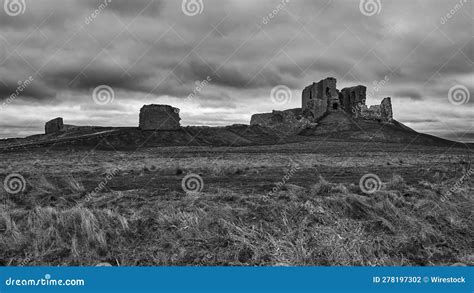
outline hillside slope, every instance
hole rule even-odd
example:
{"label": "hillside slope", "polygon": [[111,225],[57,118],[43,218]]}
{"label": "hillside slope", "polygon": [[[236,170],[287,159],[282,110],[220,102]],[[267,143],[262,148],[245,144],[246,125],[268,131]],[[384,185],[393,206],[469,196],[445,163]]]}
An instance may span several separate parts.
{"label": "hillside slope", "polygon": [[306,129],[300,133],[301,136],[314,137],[336,138],[351,141],[365,141],[388,142],[424,145],[443,146],[466,147],[466,144],[455,142],[430,135],[417,132],[401,123],[395,120],[391,123],[385,123],[376,121],[361,119],[355,119],[341,112],[342,113],[331,113],[319,121],[318,127],[311,129]]}
{"label": "hillside slope", "polygon": [[21,139],[9,139],[0,141],[0,152],[21,151],[38,148],[59,149],[86,149],[109,150],[133,150],[142,148],[180,146],[209,146],[213,147],[226,146],[250,146],[282,144],[288,143],[334,139],[350,142],[369,142],[400,143],[404,144],[438,146],[459,147],[474,147],[466,144],[451,141],[425,134],[419,133],[396,121],[389,123],[383,123],[361,119],[354,119],[343,113],[332,113],[320,120],[317,127],[304,130],[297,135],[287,135],[262,126],[235,125],[224,127],[183,127],[179,130],[169,131],[143,131],[137,128],[127,127],[122,128],[106,127],[78,127],[66,132],[44,135],[36,135]]}

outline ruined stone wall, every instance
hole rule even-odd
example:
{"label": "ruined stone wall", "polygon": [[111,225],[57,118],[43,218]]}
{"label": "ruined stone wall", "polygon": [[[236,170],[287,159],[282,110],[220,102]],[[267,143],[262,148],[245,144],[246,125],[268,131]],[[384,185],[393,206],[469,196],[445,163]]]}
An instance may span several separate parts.
{"label": "ruined stone wall", "polygon": [[140,112],[139,121],[139,128],[143,130],[175,130],[180,129],[180,124],[179,109],[172,107],[168,105],[146,105],[141,108]]}
{"label": "ruined stone wall", "polygon": [[393,119],[393,111],[392,107],[391,98],[387,97],[386,99],[385,97],[381,103],[381,109],[382,119],[387,120],[385,121],[391,122]]}
{"label": "ruined stone wall", "polygon": [[366,95],[367,87],[360,85],[352,87],[346,88],[341,90],[340,98],[342,106],[347,113],[353,115],[360,111],[361,106],[366,105]]}
{"label": "ruined stone wall", "polygon": [[304,117],[302,109],[299,108],[282,111],[274,111],[271,113],[266,113],[256,114],[252,115],[250,125],[258,125],[270,128],[285,135],[293,134],[297,134],[302,130],[311,127],[315,126],[316,124]]}
{"label": "ruined stone wall", "polygon": [[56,118],[45,123],[45,134],[56,133],[64,130],[64,128],[63,119],[59,117],[57,118]]}
{"label": "ruined stone wall", "polygon": [[336,79],[329,77],[317,83],[314,83],[303,90],[302,97],[302,104],[303,112],[306,117],[315,121],[319,120],[321,118],[326,114],[331,111],[340,110],[339,94],[336,87]]}
{"label": "ruined stone wall", "polygon": [[390,122],[393,120],[393,116],[391,100],[390,98],[385,98],[381,103],[381,105],[374,105],[369,107],[365,106],[365,105],[360,108],[360,112],[359,113],[360,117],[369,120],[376,120],[382,122]]}

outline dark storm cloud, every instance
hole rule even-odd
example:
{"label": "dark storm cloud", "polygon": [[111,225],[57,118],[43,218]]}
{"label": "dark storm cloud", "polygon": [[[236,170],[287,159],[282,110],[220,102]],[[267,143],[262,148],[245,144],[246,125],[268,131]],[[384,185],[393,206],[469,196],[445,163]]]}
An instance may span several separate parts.
{"label": "dark storm cloud", "polygon": [[96,8],[101,5],[105,5],[113,11],[123,16],[130,16],[135,17],[139,15],[141,16],[158,17],[163,8],[163,4],[162,0],[132,0],[134,1],[126,0],[89,0],[85,2],[87,2],[89,8]]}
{"label": "dark storm cloud", "polygon": [[422,99],[422,95],[417,91],[415,90],[405,89],[403,90],[395,91],[393,95],[399,98],[408,98],[414,100],[420,100]]}
{"label": "dark storm cloud", "polygon": [[37,100],[51,99],[55,98],[55,90],[47,87],[41,80],[35,80],[35,77],[31,76],[27,77],[23,79],[15,79],[5,75],[0,83],[0,102],[5,100],[20,99],[39,99]]}
{"label": "dark storm cloud", "polygon": [[252,73],[258,70],[252,65],[247,64],[215,63],[205,63],[196,59],[194,59],[184,68],[180,72],[181,76],[186,80],[203,80],[210,76],[213,80],[213,84],[227,87],[231,87],[239,89],[270,87],[276,86],[281,84],[285,84],[288,86],[296,86],[296,84],[287,78],[275,68],[265,68],[259,72],[255,73]]}
{"label": "dark storm cloud", "polygon": [[[285,85],[292,89],[294,96],[290,104],[281,106],[290,108],[300,106],[299,93],[305,85],[329,76],[337,77],[340,88],[362,83],[370,89],[374,83],[388,78],[387,84],[373,97],[391,96],[401,101],[394,100],[396,116],[414,123],[413,116],[420,120],[421,130],[445,127],[427,114],[420,114],[411,103],[424,102],[427,109],[441,115],[439,107],[448,109],[442,115],[452,119],[453,127],[462,128],[463,123],[472,113],[474,78],[473,73],[474,45],[468,29],[472,24],[472,2],[443,24],[439,20],[457,4],[458,0],[382,1],[382,12],[370,18],[359,11],[359,1],[332,1],[292,0],[279,10],[280,1],[222,0],[205,0],[202,14],[187,17],[181,9],[181,1],[161,0],[36,0],[27,0],[26,13],[13,18],[0,11],[0,99],[5,99],[16,89],[18,81],[32,76],[36,79],[23,93],[22,98],[3,110],[3,114],[16,115],[17,107],[46,103],[52,116],[69,107],[79,105],[81,115],[94,112],[90,94],[97,85],[109,85],[116,91],[115,106],[110,105],[91,115],[99,115],[103,124],[109,113],[121,112],[122,117],[134,117],[132,112],[143,103],[167,101],[185,109],[183,120],[199,124],[209,123],[214,125],[245,121],[255,109],[269,111],[280,106],[271,104],[269,93],[274,86]],[[459,83],[470,89],[471,99],[462,107],[450,106],[447,96],[449,88]],[[208,78],[212,81],[190,101],[186,98],[196,90],[196,84]],[[208,118],[207,109],[214,109],[212,120]],[[82,116],[69,118],[75,121],[87,120]],[[127,122],[133,125],[136,121],[131,118]]]}

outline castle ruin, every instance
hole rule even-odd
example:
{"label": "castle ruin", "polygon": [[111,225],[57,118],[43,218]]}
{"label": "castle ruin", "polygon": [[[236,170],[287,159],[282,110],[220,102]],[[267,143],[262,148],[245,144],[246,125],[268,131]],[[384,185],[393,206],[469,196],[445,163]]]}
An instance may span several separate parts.
{"label": "castle ruin", "polygon": [[168,105],[159,105],[153,104],[151,105],[146,105],[141,108],[139,116],[139,128],[142,130],[175,130],[180,129],[180,122],[179,109],[172,107]]}
{"label": "castle ruin", "polygon": [[345,113],[352,118],[370,120],[385,123],[389,123],[393,121],[393,114],[391,100],[390,98],[385,98],[380,105],[366,106],[366,98],[367,88],[361,84],[353,87],[345,88],[340,91],[337,88],[337,81],[334,77],[329,77],[316,83],[316,82],[306,87],[302,93],[302,108],[294,109],[283,111],[274,111],[270,113],[256,114],[252,116],[251,125],[259,125],[276,129],[287,128],[290,126],[294,132],[298,132],[302,128],[313,127],[328,114],[337,112],[341,113]]}
{"label": "castle ruin", "polygon": [[355,118],[361,118],[369,120],[374,120],[386,122],[391,122],[393,119],[392,107],[390,98],[385,98],[380,105],[366,107],[366,97],[367,87],[360,85],[343,89],[340,91],[336,89],[336,78],[329,77],[317,83],[314,83],[303,90],[302,97],[302,108],[305,116],[315,121],[319,120],[329,113],[339,111],[344,111]]}
{"label": "castle ruin", "polygon": [[63,118],[59,117],[46,122],[45,127],[45,134],[48,134],[60,132],[64,130],[64,127]]}

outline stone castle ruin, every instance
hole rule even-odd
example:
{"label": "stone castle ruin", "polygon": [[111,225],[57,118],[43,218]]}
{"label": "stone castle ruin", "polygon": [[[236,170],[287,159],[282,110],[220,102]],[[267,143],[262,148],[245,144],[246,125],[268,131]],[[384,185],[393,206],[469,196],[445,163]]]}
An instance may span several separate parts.
{"label": "stone castle ruin", "polygon": [[[368,107],[366,104],[366,96],[367,88],[361,85],[345,88],[339,91],[336,86],[337,82],[335,78],[329,77],[316,83],[311,84],[304,89],[302,93],[302,107],[298,108],[281,111],[274,111],[271,113],[254,114],[251,119],[250,125],[259,125],[283,132],[285,134],[296,134],[307,128],[313,128],[317,126],[320,120],[332,113],[336,113],[343,114],[355,119],[362,119],[376,121],[380,123],[391,123],[393,120],[392,106],[390,97],[383,99],[380,105],[376,105]],[[143,106],[140,111],[139,118],[139,130],[161,130],[168,131],[181,129],[180,120],[179,109],[168,105],[151,104]],[[45,134],[60,133],[73,129],[84,128],[79,126],[69,125],[64,124],[62,118],[59,117],[49,121],[45,125]],[[338,116],[332,116],[338,119],[343,119]]]}
{"label": "stone castle ruin", "polygon": [[45,127],[45,134],[48,134],[60,132],[64,130],[64,127],[63,118],[59,117],[46,122]]}
{"label": "stone castle ruin", "polygon": [[[141,108],[139,116],[139,128],[142,130],[176,130],[180,129],[180,122],[179,109],[168,105],[161,105],[154,104],[150,105],[146,105]],[[45,123],[45,134],[51,134],[65,132],[75,129],[80,129],[91,128],[86,126],[80,126],[68,125],[63,123],[63,118],[59,117]]]}
{"label": "stone castle ruin", "polygon": [[179,109],[172,107],[168,105],[159,105],[153,104],[151,105],[146,105],[141,108],[139,118],[139,128],[142,130],[176,130],[180,129],[180,122]]}
{"label": "stone castle ruin", "polygon": [[[385,98],[380,105],[376,105],[368,107],[366,104],[366,96],[367,88],[361,85],[345,88],[339,91],[336,86],[337,82],[335,78],[329,77],[316,83],[311,84],[304,89],[302,93],[302,108],[294,109],[283,111],[273,111],[272,113],[256,114],[252,116],[251,125],[259,125],[276,129],[287,133],[298,132],[305,128],[316,126],[319,121],[330,113],[344,113],[353,118],[376,121],[382,123],[389,123],[393,121],[393,116],[391,98]],[[290,127],[291,131],[284,131]]]}
{"label": "stone castle ruin", "polygon": [[59,117],[46,122],[45,127],[45,134],[47,134],[65,132],[71,129],[76,128],[77,128],[77,126],[66,124],[63,123],[63,118]]}
{"label": "stone castle ruin", "polygon": [[360,85],[343,89],[340,91],[336,89],[336,78],[329,77],[317,83],[314,83],[303,90],[302,99],[302,108],[305,116],[315,121],[320,119],[331,112],[343,111],[355,118],[361,118],[369,120],[376,120],[382,122],[391,122],[393,119],[392,107],[390,98],[385,98],[380,105],[366,107],[366,97],[367,87]]}

